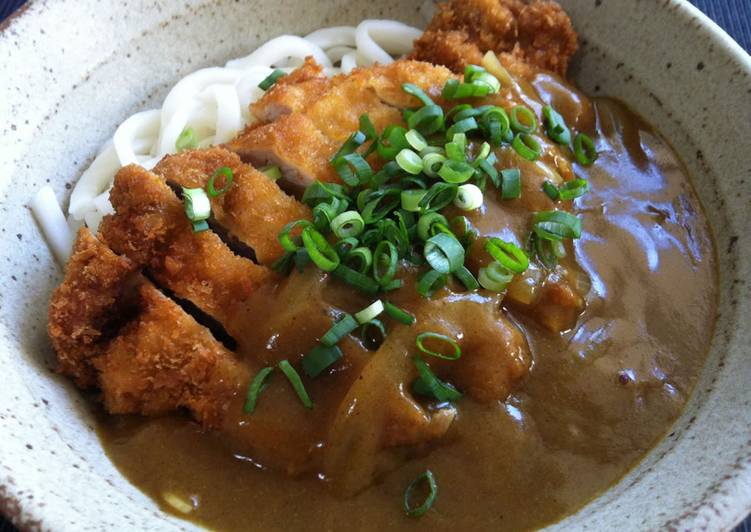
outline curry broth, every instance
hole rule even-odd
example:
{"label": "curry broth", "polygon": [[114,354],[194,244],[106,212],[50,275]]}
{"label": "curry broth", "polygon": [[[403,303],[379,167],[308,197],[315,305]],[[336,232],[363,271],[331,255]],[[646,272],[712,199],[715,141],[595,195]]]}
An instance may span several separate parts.
{"label": "curry broth", "polygon": [[[509,310],[510,317],[525,330],[535,362],[527,380],[503,403],[481,405],[466,397],[460,403],[456,420],[446,436],[430,452],[402,463],[360,494],[350,498],[335,497],[316,477],[291,478],[235,452],[221,435],[204,431],[187,417],[171,416],[155,419],[101,415],[98,432],[110,457],[125,476],[167,510],[216,530],[297,530],[528,529],[542,526],[571,513],[618,480],[658,441],[682,410],[702,366],[714,326],[717,293],[714,249],[707,223],[683,167],[665,141],[621,104],[607,99],[589,100],[548,75],[540,74],[532,84],[543,101],[552,103],[576,128],[595,132],[599,158],[595,165],[576,171],[591,182],[591,192],[576,202],[584,224],[583,235],[575,244],[576,260],[590,278],[587,308],[574,329],[559,336],[545,332],[522,314]],[[427,467],[434,471],[440,490],[434,507],[418,521],[405,516],[401,506],[405,486]],[[502,234],[503,212],[490,203],[480,223]],[[194,505],[189,515],[179,514],[161,498],[171,492]]]}

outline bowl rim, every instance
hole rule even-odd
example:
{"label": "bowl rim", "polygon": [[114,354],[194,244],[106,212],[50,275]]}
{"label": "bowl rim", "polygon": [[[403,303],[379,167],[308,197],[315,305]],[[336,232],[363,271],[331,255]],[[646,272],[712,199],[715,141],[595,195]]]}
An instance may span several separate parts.
{"label": "bowl rim", "polygon": [[[709,37],[710,41],[721,53],[721,58],[732,62],[751,79],[751,55],[721,27],[707,15],[687,0],[667,0],[678,12],[677,16],[694,18],[699,22],[694,31],[703,32]],[[35,513],[24,510],[23,486],[19,485],[0,484],[0,516],[3,515],[20,528],[41,529],[45,528],[45,516],[41,513]],[[731,529],[741,520],[751,513],[751,493],[748,488],[751,483],[751,461],[741,467],[741,472],[733,478],[723,479],[720,485],[735,493],[750,492],[744,505],[740,500],[735,512],[728,512],[723,515],[717,515],[713,524],[723,529]],[[0,24],[0,37],[14,31],[25,20],[42,14],[47,2],[43,0],[29,0]],[[712,507],[721,497],[715,492],[707,495],[700,500],[695,501],[695,508],[708,506]],[[691,520],[688,516],[675,523],[676,528],[691,524]],[[0,41],[0,51],[4,44]]]}

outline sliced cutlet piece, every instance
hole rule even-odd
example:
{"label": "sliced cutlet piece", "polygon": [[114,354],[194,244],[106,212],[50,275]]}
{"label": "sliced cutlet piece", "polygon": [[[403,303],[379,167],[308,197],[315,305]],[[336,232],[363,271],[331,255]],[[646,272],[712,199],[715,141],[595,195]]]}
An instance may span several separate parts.
{"label": "sliced cutlet piece", "polygon": [[[287,180],[299,186],[307,186],[315,180],[330,182],[340,181],[329,161],[348,136],[359,129],[359,117],[364,114],[368,115],[378,131],[392,124],[403,124],[402,112],[404,108],[421,106],[417,99],[403,91],[402,85],[407,82],[414,83],[435,98],[439,98],[441,90],[446,81],[453,76],[448,69],[414,61],[397,61],[389,65],[355,69],[352,73],[334,77],[324,95],[316,92],[310,95],[311,104],[301,110],[296,110],[269,124],[251,126],[225,146],[238,154],[242,159],[257,164],[271,163],[280,165]],[[304,92],[306,86],[303,82],[297,87]]]}
{"label": "sliced cutlet piece", "polygon": [[558,3],[548,0],[449,0],[438,5],[438,10],[421,37],[416,40],[410,57],[421,60],[445,65],[459,73],[469,64],[477,64],[485,52],[491,50],[499,54],[512,56],[537,67],[553,71],[564,77],[571,58],[577,49],[577,37],[570,19]]}
{"label": "sliced cutlet piece", "polygon": [[237,256],[211,231],[194,233],[181,202],[162,178],[135,165],[130,165],[118,171],[110,196],[115,213],[104,218],[100,227],[100,238],[117,253],[126,256],[138,265],[145,266],[148,273],[159,283],[171,290],[178,298],[186,299],[223,324],[231,336],[233,332],[227,325],[235,313],[258,287],[273,280],[275,276],[269,269]]}
{"label": "sliced cutlet piece", "polygon": [[[190,188],[205,188],[210,178],[219,168],[226,167],[233,171],[233,181],[226,193],[211,198],[212,217],[236,238],[253,249],[259,263],[269,265],[285,253],[277,238],[278,234],[287,223],[301,219],[311,219],[309,208],[284,192],[274,181],[251,166],[244,164],[237,155],[225,149],[216,147],[202,150],[193,150],[167,156],[154,168],[154,173],[161,175],[168,183]],[[221,187],[224,177],[217,177],[216,186]]]}
{"label": "sliced cutlet piece", "polygon": [[311,57],[306,57],[304,64],[286,76],[281,77],[262,97],[250,105],[251,114],[258,120],[264,122],[270,122],[290,113],[302,111],[323,96],[329,89],[332,81],[325,74],[322,66]]}
{"label": "sliced cutlet piece", "polygon": [[227,406],[247,382],[250,369],[236,361],[233,354],[213,338],[209,330],[200,325],[178,305],[159,292],[151,283],[146,282],[139,287],[140,314],[124,327],[102,355],[95,360],[105,406],[110,413],[119,414],[137,413],[145,415],[164,414],[180,408],[187,408],[197,420],[208,427],[216,428],[220,426]]}
{"label": "sliced cutlet piece", "polygon": [[93,237],[87,228],[81,228],[78,233],[71,258],[66,266],[64,280],[52,295],[48,311],[48,333],[57,356],[59,372],[73,378],[80,387],[88,387],[95,384],[95,372],[91,364],[92,358],[100,354],[124,317],[129,315],[127,297],[129,290],[138,279],[137,267],[133,262],[112,252],[109,248]]}

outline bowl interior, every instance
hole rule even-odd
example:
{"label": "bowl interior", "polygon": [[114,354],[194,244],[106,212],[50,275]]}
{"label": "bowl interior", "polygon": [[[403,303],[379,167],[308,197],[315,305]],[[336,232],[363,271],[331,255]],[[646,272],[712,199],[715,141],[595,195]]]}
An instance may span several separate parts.
{"label": "bowl interior", "polygon": [[[6,222],[0,230],[0,366],[3,370],[0,404],[0,510],[23,526],[50,528],[192,528],[189,524],[164,514],[119,474],[100,449],[87,401],[67,381],[50,372],[52,355],[46,335],[46,308],[49,295],[61,276],[26,206],[34,191],[49,182],[62,200],[67,199],[71,185],[122,120],[134,112],[158,106],[174,82],[191,71],[247,54],[266,39],[282,33],[304,34],[319,27],[355,23],[365,18],[395,18],[414,25],[424,25],[428,6],[397,1],[289,0],[150,2],[139,0],[113,4],[106,10],[92,0],[29,3],[26,12],[0,34],[0,76],[6,96],[0,102],[4,142],[0,155],[0,209]],[[585,92],[618,97],[648,119],[672,144],[688,168],[715,233],[720,271],[720,314],[710,356],[688,408],[662,443],[614,488],[553,528],[604,528],[616,521],[623,529],[729,527],[751,510],[751,386],[751,366],[748,362],[751,258],[751,163],[745,154],[751,153],[751,59],[720,30],[684,1],[669,1],[647,6],[639,1],[562,0],[580,35],[582,47],[572,75]]]}

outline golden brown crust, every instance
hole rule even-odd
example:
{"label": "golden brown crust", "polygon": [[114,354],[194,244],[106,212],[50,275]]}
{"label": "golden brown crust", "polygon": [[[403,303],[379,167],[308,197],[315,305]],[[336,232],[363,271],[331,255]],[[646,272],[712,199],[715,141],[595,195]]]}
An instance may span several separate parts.
{"label": "golden brown crust", "polygon": [[467,64],[477,64],[484,53],[490,50],[498,54],[506,52],[537,67],[565,75],[570,60],[577,48],[577,37],[569,18],[557,3],[549,0],[533,0],[526,2],[519,0],[450,0],[438,6],[438,11],[421,37],[415,41],[412,58],[444,65],[460,73]]}
{"label": "golden brown crust", "polygon": [[277,237],[285,224],[295,220],[312,218],[309,208],[283,192],[275,182],[251,166],[244,164],[237,155],[225,149],[217,147],[208,149],[188,151],[165,157],[154,169],[154,173],[162,176],[167,182],[190,188],[204,188],[215,171],[222,167],[229,167],[233,173],[233,183],[227,192],[211,199],[213,218],[234,236],[253,249],[260,264],[269,265],[282,255],[283,251]]}
{"label": "golden brown crust", "polygon": [[120,335],[112,341],[105,353],[95,360],[105,405],[109,412],[118,414],[135,413],[146,415],[163,414],[182,407],[190,409],[196,419],[209,427],[220,427],[224,414],[224,408],[247,379],[247,370],[235,361],[233,354],[216,341],[208,330],[200,325],[173,302],[160,293],[152,284],[146,283],[140,287],[141,313],[121,331]]}
{"label": "golden brown crust", "polygon": [[137,270],[136,265],[129,260],[118,256],[91,235],[87,228],[80,228],[71,258],[66,266],[65,277],[62,283],[53,293],[48,310],[48,333],[58,358],[58,372],[73,378],[80,387],[89,387],[95,383],[95,374],[90,361],[98,355],[105,346],[109,331],[115,326],[116,316],[124,310],[119,308],[124,290],[133,278]]}
{"label": "golden brown crust", "polygon": [[126,256],[139,266],[145,266],[148,272],[161,284],[173,291],[179,297],[188,300],[224,324],[234,312],[260,285],[272,280],[274,276],[270,270],[237,256],[211,231],[194,233],[180,201],[161,178],[134,164],[119,170],[110,197],[116,213],[105,217],[100,227],[100,238],[116,252]]}

